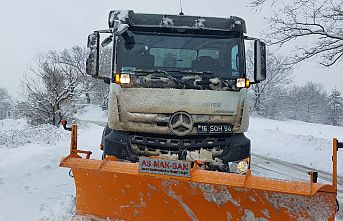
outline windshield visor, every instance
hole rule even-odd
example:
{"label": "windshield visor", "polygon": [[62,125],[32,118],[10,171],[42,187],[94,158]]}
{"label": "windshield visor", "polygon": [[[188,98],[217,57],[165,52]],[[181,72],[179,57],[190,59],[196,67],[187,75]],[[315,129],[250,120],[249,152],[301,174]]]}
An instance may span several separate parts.
{"label": "windshield visor", "polygon": [[117,46],[117,71],[122,72],[133,70],[161,70],[169,72],[191,73],[192,72],[208,72],[222,78],[233,79],[243,77],[242,64],[242,46],[241,39],[237,33],[233,32],[223,36],[200,35],[161,33],[135,32],[128,31],[123,35],[118,37]]}

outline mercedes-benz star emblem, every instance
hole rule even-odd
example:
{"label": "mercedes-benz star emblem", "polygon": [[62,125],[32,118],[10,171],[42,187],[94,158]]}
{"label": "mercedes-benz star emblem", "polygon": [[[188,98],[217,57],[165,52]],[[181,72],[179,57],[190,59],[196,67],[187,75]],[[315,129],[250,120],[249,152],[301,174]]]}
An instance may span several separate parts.
{"label": "mercedes-benz star emblem", "polygon": [[172,133],[178,136],[184,136],[188,134],[192,131],[193,127],[193,123],[191,115],[185,112],[175,112],[171,117],[169,123],[169,127]]}

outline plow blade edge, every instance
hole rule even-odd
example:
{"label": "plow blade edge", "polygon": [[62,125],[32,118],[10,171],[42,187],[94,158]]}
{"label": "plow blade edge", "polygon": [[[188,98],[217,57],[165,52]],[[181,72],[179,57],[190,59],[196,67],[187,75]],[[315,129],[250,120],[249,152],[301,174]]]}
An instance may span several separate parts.
{"label": "plow blade edge", "polygon": [[245,175],[215,172],[192,168],[191,177],[181,177],[153,174],[139,173],[138,163],[130,163],[115,161],[82,159],[82,158],[67,157],[62,160],[60,166],[71,168],[75,180],[76,190],[76,212],[80,215],[89,215],[104,219],[135,220],[200,220],[220,221],[229,220],[334,220],[336,209],[336,189],[332,186],[309,182],[275,180],[251,175],[249,172]]}

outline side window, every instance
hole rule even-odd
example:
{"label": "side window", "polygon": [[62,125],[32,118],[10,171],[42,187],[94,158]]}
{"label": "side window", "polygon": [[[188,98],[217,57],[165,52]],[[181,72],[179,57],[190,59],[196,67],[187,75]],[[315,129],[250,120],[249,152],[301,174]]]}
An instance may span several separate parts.
{"label": "side window", "polygon": [[238,45],[237,45],[233,47],[232,46],[231,53],[231,63],[232,77],[238,77],[240,76],[239,71],[239,60]]}

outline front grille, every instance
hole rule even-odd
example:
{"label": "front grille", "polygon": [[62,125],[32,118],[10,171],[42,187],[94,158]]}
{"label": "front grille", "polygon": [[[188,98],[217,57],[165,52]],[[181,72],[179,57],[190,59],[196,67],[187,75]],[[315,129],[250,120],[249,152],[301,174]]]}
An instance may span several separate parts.
{"label": "front grille", "polygon": [[[144,133],[155,134],[162,134],[166,135],[168,134],[172,134],[171,129],[170,131],[169,124],[170,118],[173,114],[164,114],[142,113],[137,113],[127,112],[127,121],[125,124],[125,130],[128,131]],[[217,115],[201,115],[191,114],[193,122],[193,129],[189,134],[193,135],[197,134],[197,126],[200,124],[230,124],[234,125],[235,120],[235,116]]]}
{"label": "front grille", "polygon": [[198,150],[202,148],[209,149],[218,148],[220,149],[224,147],[229,145],[230,133],[226,137],[214,136],[211,137],[207,136],[191,136],[183,138],[178,138],[170,136],[171,137],[163,137],[165,138],[158,137],[138,135],[134,135],[131,139],[131,143],[143,148],[150,148],[162,150],[173,151],[177,151],[181,149],[194,150]]}

